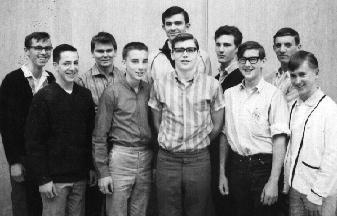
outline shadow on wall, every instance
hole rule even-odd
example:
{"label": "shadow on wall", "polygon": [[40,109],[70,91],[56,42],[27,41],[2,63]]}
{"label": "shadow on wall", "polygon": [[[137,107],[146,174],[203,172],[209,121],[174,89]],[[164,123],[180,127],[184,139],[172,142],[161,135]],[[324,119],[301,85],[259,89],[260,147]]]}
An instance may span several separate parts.
{"label": "shadow on wall", "polygon": [[1,137],[0,140],[0,216],[12,216],[11,205],[11,201],[10,196],[11,188],[9,180],[9,170],[8,165],[4,151]]}

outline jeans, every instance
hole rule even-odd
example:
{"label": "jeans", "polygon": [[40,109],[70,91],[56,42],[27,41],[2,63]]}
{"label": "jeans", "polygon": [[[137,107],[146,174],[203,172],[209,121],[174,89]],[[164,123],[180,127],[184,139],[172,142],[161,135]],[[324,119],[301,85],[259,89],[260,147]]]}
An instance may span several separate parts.
{"label": "jeans", "polygon": [[[290,209],[290,216],[307,216],[304,206],[304,202],[302,201],[308,196],[299,192],[293,188],[291,188],[289,193]],[[336,196],[325,198],[323,198],[322,209],[322,216],[335,216],[336,208],[336,203],[337,199]]]}
{"label": "jeans", "polygon": [[105,196],[99,189],[98,185],[97,185],[90,187],[91,186],[87,186],[85,196],[85,204],[86,202],[85,209],[85,216],[104,216],[105,214]]}
{"label": "jeans", "polygon": [[79,181],[72,183],[54,183],[56,190],[57,195],[51,199],[41,195],[42,198],[43,208],[42,216],[84,216],[85,208],[85,199],[86,181]]}
{"label": "jeans", "polygon": [[260,202],[261,193],[270,176],[271,172],[272,164],[272,154],[258,154],[250,156],[241,156],[236,153],[232,153],[230,165],[229,184],[229,192],[233,198],[235,211],[237,216],[276,216],[276,204],[270,206],[264,205]]}
{"label": "jeans", "polygon": [[180,216],[184,215],[189,216],[206,216],[209,212],[209,205],[211,198],[210,191],[211,193],[211,176],[210,157],[207,149],[194,153],[171,153],[161,149],[158,153],[157,163],[156,180],[159,216]]}
{"label": "jeans", "polygon": [[145,216],[149,200],[151,190],[152,174],[151,166],[153,154],[152,150],[144,147],[127,147],[116,145],[115,144],[110,152],[109,168],[113,181],[113,193],[110,195],[106,195],[106,207],[108,216]]}
{"label": "jeans", "polygon": [[25,181],[21,182],[17,182],[11,178],[10,178],[12,190],[11,193],[12,208],[13,216],[34,216],[41,215],[42,211],[42,204],[40,194],[38,190],[38,186],[36,183],[29,179],[25,179]]}

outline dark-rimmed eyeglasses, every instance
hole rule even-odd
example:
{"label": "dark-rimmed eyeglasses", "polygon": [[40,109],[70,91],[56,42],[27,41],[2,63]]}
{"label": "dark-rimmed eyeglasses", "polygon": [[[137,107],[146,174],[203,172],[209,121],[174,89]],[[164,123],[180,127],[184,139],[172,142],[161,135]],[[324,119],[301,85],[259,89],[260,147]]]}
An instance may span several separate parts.
{"label": "dark-rimmed eyeglasses", "polygon": [[239,58],[238,61],[240,64],[246,64],[247,59],[250,63],[251,64],[255,64],[259,61],[259,57],[247,57],[249,58],[241,57],[243,58]]}
{"label": "dark-rimmed eyeglasses", "polygon": [[35,50],[35,51],[42,52],[44,50],[47,52],[51,52],[53,48],[52,46],[44,46],[46,47],[40,46],[31,46],[28,48],[31,48]]}
{"label": "dark-rimmed eyeglasses", "polygon": [[185,50],[187,54],[192,54],[196,52],[197,50],[197,48],[195,47],[189,47],[185,48],[181,47],[182,48],[173,48],[173,52],[179,55],[180,55],[184,54]]}

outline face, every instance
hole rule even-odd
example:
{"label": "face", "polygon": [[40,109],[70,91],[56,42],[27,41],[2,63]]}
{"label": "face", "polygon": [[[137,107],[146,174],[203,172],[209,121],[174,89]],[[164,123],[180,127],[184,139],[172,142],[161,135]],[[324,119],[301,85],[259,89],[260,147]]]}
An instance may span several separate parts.
{"label": "face", "polygon": [[93,52],[92,53],[93,58],[94,58],[97,65],[104,68],[109,67],[111,67],[113,64],[113,60],[116,55],[116,50],[114,50],[114,48],[112,44],[109,44],[95,43],[95,48]]}
{"label": "face", "polygon": [[148,63],[148,52],[144,50],[132,50],[128,52],[128,53],[125,60],[123,60],[123,64],[124,64],[126,68],[126,72],[129,77],[133,80],[138,80],[136,81],[142,80],[145,76],[147,71]]}
{"label": "face", "polygon": [[60,54],[60,59],[58,63],[54,62],[54,67],[57,74],[57,75],[63,83],[73,83],[78,73],[78,62],[79,60],[78,53],[73,51],[65,51]]}
{"label": "face", "polygon": [[175,47],[173,50],[172,57],[175,61],[175,65],[178,70],[183,71],[190,71],[194,69],[196,65],[198,52],[195,44],[193,40],[189,40],[183,41],[175,43]]}
{"label": "face", "polygon": [[216,52],[219,63],[221,63],[226,64],[231,62],[235,57],[237,52],[237,48],[234,43],[234,36],[232,35],[222,35],[216,39],[215,42],[215,52]]}
{"label": "face", "polygon": [[283,36],[279,37],[276,37],[274,43],[273,48],[277,56],[278,60],[282,63],[288,64],[289,61],[291,56],[300,49],[301,45],[296,45],[295,41],[295,37],[291,36]]}
{"label": "face", "polygon": [[[239,58],[238,60],[239,64],[239,68],[245,79],[246,80],[250,82],[255,81],[261,79],[262,75],[262,68],[264,60],[259,59],[259,51],[256,49],[248,49],[243,53],[243,57]],[[244,64],[244,60],[246,60],[245,62]]]}
{"label": "face", "polygon": [[317,86],[318,70],[310,68],[307,61],[304,61],[300,67],[294,71],[290,71],[291,82],[294,87],[298,90],[299,96],[302,100],[306,100],[308,98],[314,93],[317,88]]}
{"label": "face", "polygon": [[162,27],[164,31],[165,31],[168,38],[171,42],[178,34],[183,33],[185,33],[189,27],[190,25],[189,23],[185,23],[184,17],[183,14],[176,14],[172,16],[171,17],[165,18],[165,22],[163,26]]}
{"label": "face", "polygon": [[41,68],[45,66],[50,58],[51,57],[52,47],[51,40],[49,39],[45,40],[41,40],[37,41],[37,40],[33,38],[30,46],[25,48],[25,52],[31,63],[37,67]]}

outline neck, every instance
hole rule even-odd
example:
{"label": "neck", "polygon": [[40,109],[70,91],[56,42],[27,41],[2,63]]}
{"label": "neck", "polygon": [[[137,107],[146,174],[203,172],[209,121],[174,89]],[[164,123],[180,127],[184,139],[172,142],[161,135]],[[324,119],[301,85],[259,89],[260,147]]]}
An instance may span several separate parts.
{"label": "neck", "polygon": [[170,39],[168,41],[168,46],[171,51],[172,49],[172,43]]}
{"label": "neck", "polygon": [[35,79],[39,79],[41,77],[42,73],[42,71],[43,67],[38,67],[30,62],[27,65],[28,69],[30,70],[32,74]]}
{"label": "neck", "polygon": [[67,91],[72,91],[73,89],[74,82],[65,82],[61,79],[58,77],[56,77],[56,83],[60,85],[61,87],[62,88]]}
{"label": "neck", "polygon": [[257,86],[262,78],[262,76],[259,77],[253,80],[249,80],[245,79],[245,86],[247,89],[251,89]]}
{"label": "neck", "polygon": [[107,75],[113,71],[114,66],[112,65],[108,67],[103,67],[97,64],[96,64],[98,69],[100,70],[98,71],[105,73],[103,74]]}
{"label": "neck", "polygon": [[219,63],[221,64],[221,69],[225,69],[226,68],[230,65],[231,65],[231,64],[234,60],[233,58],[232,60],[227,62],[223,62]]}
{"label": "neck", "polygon": [[129,75],[127,71],[126,74],[126,80],[135,91],[137,92],[139,87],[140,81],[140,80],[135,79],[130,76]]}
{"label": "neck", "polygon": [[179,78],[185,81],[188,81],[192,79],[194,75],[196,70],[184,71],[180,71],[180,70],[176,68],[176,71]]}
{"label": "neck", "polygon": [[300,95],[299,96],[302,101],[305,101],[309,98],[314,94],[316,94],[314,93],[318,90],[318,86],[316,86],[312,89],[311,90],[308,94],[304,94]]}

